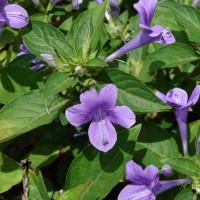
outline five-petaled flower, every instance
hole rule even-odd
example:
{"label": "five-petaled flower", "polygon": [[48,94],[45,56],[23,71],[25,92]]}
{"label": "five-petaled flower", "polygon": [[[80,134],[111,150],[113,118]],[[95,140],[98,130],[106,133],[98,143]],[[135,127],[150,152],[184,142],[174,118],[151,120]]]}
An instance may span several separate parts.
{"label": "five-petaled flower", "polygon": [[101,151],[106,152],[112,148],[115,144],[117,139],[117,134],[115,129],[112,123],[120,125],[126,128],[130,128],[135,122],[135,115],[132,110],[125,106],[115,106],[117,98],[117,90],[116,86],[112,84],[109,84],[100,90],[99,94],[94,90],[86,91],[80,95],[80,100],[81,104],[74,105],[66,110],[66,117],[71,124],[75,126],[80,126],[91,121],[88,132],[89,139],[93,146]]}
{"label": "five-petaled flower", "polygon": [[10,27],[15,28],[21,28],[27,25],[29,21],[29,18],[26,10],[20,6],[16,4],[14,4],[6,5],[6,4],[8,0],[1,0],[0,3],[0,34],[4,23],[5,21]]}
{"label": "five-petaled flower", "polygon": [[193,91],[188,101],[188,94],[183,89],[177,88],[172,89],[168,91],[166,95],[158,91],[157,93],[156,91],[156,96],[165,103],[169,104],[171,106],[176,110],[175,112],[176,118],[179,128],[182,142],[184,155],[188,153],[187,134],[187,121],[188,111],[189,107],[190,107],[196,104],[199,98],[200,92],[200,85],[197,85]]}
{"label": "five-petaled flower", "polygon": [[131,40],[115,52],[106,58],[105,59],[106,62],[109,62],[122,55],[128,52],[154,42],[160,43],[164,45],[167,45],[175,42],[175,39],[168,28],[165,28],[159,25],[156,25],[151,28],[150,27],[154,14],[157,2],[157,0],[140,0],[138,3],[134,4],[134,7],[138,12],[140,18],[140,22],[139,27],[143,29]]}
{"label": "five-petaled flower", "polygon": [[118,197],[118,200],[155,200],[157,195],[173,187],[185,184],[191,183],[191,180],[186,178],[186,179],[175,180],[163,181],[159,181],[159,172],[158,168],[153,165],[148,166],[143,170],[141,166],[137,165],[134,161],[129,161],[126,165],[126,179],[132,182],[132,184],[126,186],[120,193]]}

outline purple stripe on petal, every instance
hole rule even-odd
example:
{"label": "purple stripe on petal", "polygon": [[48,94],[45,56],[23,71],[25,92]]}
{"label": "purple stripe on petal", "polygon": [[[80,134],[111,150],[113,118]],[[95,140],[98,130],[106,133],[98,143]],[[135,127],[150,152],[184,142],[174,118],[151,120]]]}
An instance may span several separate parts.
{"label": "purple stripe on petal", "polygon": [[188,153],[188,148],[187,133],[187,120],[188,112],[188,108],[185,108],[181,109],[175,112],[176,118],[178,124],[181,137],[183,148],[184,155]]}
{"label": "purple stripe on petal", "polygon": [[86,123],[87,123],[92,120],[92,115],[88,114],[85,109],[81,104],[76,104],[78,105],[75,105],[71,107],[66,110],[65,115],[67,119],[72,125],[76,126],[80,126]]}
{"label": "purple stripe on petal", "polygon": [[135,125],[136,120],[136,116],[135,115],[132,111],[131,109],[126,106],[116,106],[111,112],[110,110],[108,117],[111,122],[115,124],[117,124],[121,126],[126,128],[130,128],[134,123]]}
{"label": "purple stripe on petal", "polygon": [[151,192],[146,186],[142,185],[127,185],[120,193],[118,197],[118,200],[154,200],[156,199],[155,195],[151,193]]}
{"label": "purple stripe on petal", "polygon": [[95,116],[94,120],[91,123],[88,131],[89,139],[92,145],[99,150],[105,152],[109,151],[115,144],[117,139],[117,134],[115,129],[111,123],[107,118],[108,117],[101,116],[101,113],[100,116]]}
{"label": "purple stripe on petal", "polygon": [[200,91],[200,85],[197,85],[194,89],[188,101],[188,106],[192,106],[196,104],[199,99]]}
{"label": "purple stripe on petal", "polygon": [[189,179],[180,179],[178,180],[163,181],[159,181],[159,182],[152,190],[152,192],[156,195],[157,195],[174,187],[179,186],[183,184],[190,184],[191,182],[191,180]]}
{"label": "purple stripe on petal", "polygon": [[107,85],[101,89],[100,94],[99,92],[99,96],[100,96],[102,100],[102,104],[104,108],[104,109],[109,110],[115,109],[114,108],[116,103],[118,91],[117,92],[117,87],[113,84],[109,84]]}
{"label": "purple stripe on petal", "polygon": [[15,28],[21,28],[27,25],[29,21],[29,19],[28,14],[26,10],[20,6],[15,4],[12,4],[5,6],[3,10],[2,14],[4,17],[6,22],[10,27]]}

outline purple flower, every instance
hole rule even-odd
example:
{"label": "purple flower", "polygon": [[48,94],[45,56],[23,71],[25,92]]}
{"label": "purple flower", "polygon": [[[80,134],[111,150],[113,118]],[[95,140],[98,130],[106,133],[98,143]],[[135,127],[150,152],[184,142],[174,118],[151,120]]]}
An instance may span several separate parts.
{"label": "purple flower", "polygon": [[120,193],[118,197],[118,200],[155,200],[157,195],[173,187],[181,185],[187,183],[191,183],[191,180],[189,179],[171,180],[169,181],[159,181],[159,171],[154,165],[150,165],[148,166],[143,170],[141,166],[137,165],[134,161],[129,161],[126,165],[126,179],[127,179],[133,183],[131,184],[126,186]]}
{"label": "purple flower", "polygon": [[114,17],[117,19],[119,18],[119,4],[118,0],[109,0],[109,4],[112,11]]}
{"label": "purple flower", "polygon": [[106,58],[105,59],[106,62],[109,62],[122,55],[128,52],[154,42],[160,43],[163,45],[167,45],[175,42],[175,38],[174,37],[171,33],[169,29],[158,25],[156,25],[151,28],[150,27],[154,14],[157,2],[157,0],[147,0],[149,1],[144,0],[140,0],[138,3],[134,4],[134,7],[138,12],[140,18],[140,22],[139,27],[143,28],[142,29],[135,37],[115,52]]}
{"label": "purple flower", "polygon": [[175,114],[176,118],[179,128],[182,141],[184,155],[188,153],[187,136],[187,122],[188,110],[191,106],[195,105],[199,98],[200,92],[200,85],[199,85],[197,86],[196,86],[191,95],[188,101],[188,94],[182,89],[178,88],[171,89],[165,96],[164,94],[160,92],[156,92],[156,96],[165,103],[169,104],[171,106],[176,109]]}
{"label": "purple flower", "polygon": [[[44,67],[46,65],[39,63],[41,62],[40,59],[38,59],[38,58],[33,60],[30,62],[34,65],[31,67],[32,70],[37,71]],[[16,55],[19,56],[27,54],[31,54],[31,51],[30,53],[26,46],[22,43],[20,46],[21,52],[20,52]]]}
{"label": "purple flower", "polygon": [[12,4],[5,6],[7,2],[7,0],[1,0],[0,3],[0,32],[5,21],[10,27],[15,28],[21,28],[27,25],[29,21],[29,18],[26,10],[20,6],[15,4]]}
{"label": "purple flower", "polygon": [[135,115],[128,107],[124,106],[115,106],[117,98],[117,90],[116,86],[112,84],[109,84],[100,90],[99,94],[95,91],[86,91],[80,95],[80,100],[81,104],[75,105],[67,109],[65,114],[67,119],[72,125],[76,126],[80,126],[91,121],[88,132],[89,139],[93,146],[101,151],[106,152],[112,148],[115,144],[117,139],[117,134],[115,129],[112,123],[117,124],[121,126],[126,128],[130,128],[135,122]]}
{"label": "purple flower", "polygon": [[50,54],[40,54],[40,55],[43,59],[44,60],[48,63],[48,65],[52,67],[56,67],[56,64],[54,59],[52,55]]}
{"label": "purple flower", "polygon": [[193,7],[198,7],[199,3],[200,5],[200,0],[194,0],[193,3]]}
{"label": "purple flower", "polygon": [[81,3],[82,5],[83,0],[72,0],[72,3],[75,10],[79,10],[80,8]]}

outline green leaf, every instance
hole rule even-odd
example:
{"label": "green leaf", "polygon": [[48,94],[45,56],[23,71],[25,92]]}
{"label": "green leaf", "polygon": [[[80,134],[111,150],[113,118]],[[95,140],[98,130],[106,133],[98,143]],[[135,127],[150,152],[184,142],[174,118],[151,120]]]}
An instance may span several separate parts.
{"label": "green leaf", "polygon": [[188,176],[198,176],[199,172],[200,174],[200,169],[198,165],[193,161],[187,158],[172,158],[168,159],[165,159],[160,161],[164,164],[167,164],[171,166],[172,168],[173,169],[180,173],[181,173]]}
{"label": "green leaf", "polygon": [[22,35],[25,44],[29,51],[38,56],[39,58],[40,56],[40,54],[49,54],[54,55],[56,54],[54,50],[53,45],[52,38],[56,38],[65,40],[65,36],[56,28],[46,23],[38,21],[32,21],[32,26],[28,26],[22,29],[23,35],[23,37]]}
{"label": "green leaf", "polygon": [[184,189],[179,193],[178,194],[175,198],[174,200],[184,200],[182,199],[189,200],[194,200],[194,196],[191,188],[189,187],[188,187]]}
{"label": "green leaf", "polygon": [[96,78],[101,82],[108,83],[112,83],[116,85],[118,89],[118,101],[121,105],[125,105],[132,109],[135,112],[139,113],[154,112],[158,112],[163,111],[170,108],[170,107],[159,100],[152,91],[137,79],[137,78],[118,69],[107,69]]}
{"label": "green leaf", "polygon": [[29,182],[29,199],[32,200],[49,200],[48,193],[45,185],[43,179],[42,175],[40,171],[34,172],[31,170],[30,169],[28,174]]}
{"label": "green leaf", "polygon": [[45,85],[44,92],[44,96],[45,98],[52,95],[57,94],[62,91],[70,88],[76,85],[76,79],[72,78],[74,77],[69,77],[69,74],[68,74],[64,72],[59,72],[54,74],[47,80],[47,81]]}
{"label": "green leaf", "polygon": [[7,103],[14,99],[16,97],[22,95],[31,91],[32,90],[40,88],[42,89],[44,86],[43,79],[41,75],[37,72],[24,68],[2,68],[4,69],[0,70],[0,81],[1,79],[0,86],[0,103],[6,104]]}
{"label": "green leaf", "polygon": [[87,67],[104,67],[109,66],[104,62],[106,61],[104,61],[100,58],[94,58],[88,61],[87,62],[85,65]]}
{"label": "green leaf", "polygon": [[160,160],[179,156],[179,153],[177,145],[175,141],[172,136],[158,125],[154,123],[150,122],[146,122],[142,124],[142,128],[136,144],[136,151],[134,155],[134,160],[138,161],[136,162],[141,162],[147,166],[148,165],[153,164],[157,166],[158,167],[162,167],[163,164],[160,161]]}
{"label": "green leaf", "polygon": [[2,193],[8,190],[13,186],[21,182],[22,181],[23,171],[20,165],[13,160],[8,157],[8,156],[1,152],[0,153],[0,193]]}
{"label": "green leaf", "polygon": [[0,143],[10,139],[27,132],[33,129],[42,125],[50,123],[59,113],[60,111],[67,102],[67,100],[65,100],[59,96],[55,95],[47,98],[42,98],[43,92],[42,90],[35,90],[25,95],[18,97],[14,100],[3,107],[0,111]]}
{"label": "green leaf", "polygon": [[81,199],[82,196],[87,190],[91,183],[91,181],[88,181],[75,187],[65,192],[60,196],[57,196],[59,197],[55,199],[57,200],[70,200]]}
{"label": "green leaf", "polygon": [[86,11],[79,15],[74,21],[67,35],[66,39],[68,44],[70,44],[75,50],[78,56],[79,51],[84,49],[84,46],[89,43],[90,43],[93,32],[93,29],[91,15],[88,11]]}
{"label": "green leaf", "polygon": [[106,153],[101,152],[96,149],[90,145],[87,147],[75,158],[70,167],[66,179],[66,184],[65,188],[70,189],[79,185],[87,181],[91,180],[91,182],[87,189],[83,194],[80,199],[85,200],[103,199],[110,191],[123,177],[125,173],[125,166],[128,161],[132,159],[133,154],[135,146],[135,142],[137,139],[141,126],[139,125],[134,127],[129,130],[122,131],[118,136],[117,143],[113,149]]}
{"label": "green leaf", "polygon": [[55,146],[49,145],[42,145],[44,146],[39,146],[33,149],[26,158],[27,158],[31,161],[33,169],[34,168],[41,168],[51,163],[56,159],[59,157],[59,150]]}
{"label": "green leaf", "polygon": [[199,58],[194,49],[187,45],[186,44],[176,43],[177,44],[173,44],[166,46],[162,47],[158,49],[154,52],[148,56],[146,58],[142,68],[140,72],[140,76],[142,77],[142,80],[148,80],[148,73],[154,72],[156,70],[160,69],[176,67],[179,65],[188,63],[196,60],[199,59]]}
{"label": "green leaf", "polygon": [[199,43],[200,41],[199,35],[200,33],[200,12],[196,9],[190,6],[186,5],[178,5],[171,7],[171,8],[174,14],[174,16],[179,23],[186,29],[186,32],[190,41]]}
{"label": "green leaf", "polygon": [[18,56],[12,61],[8,64],[8,67],[15,67],[20,68],[24,67],[28,64],[30,64],[30,62],[36,58],[36,56],[32,54],[23,54],[25,55]]}

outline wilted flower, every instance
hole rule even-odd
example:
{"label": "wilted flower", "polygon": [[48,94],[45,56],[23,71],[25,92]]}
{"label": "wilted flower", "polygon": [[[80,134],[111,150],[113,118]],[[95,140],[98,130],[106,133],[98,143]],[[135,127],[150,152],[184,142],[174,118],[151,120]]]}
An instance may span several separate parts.
{"label": "wilted flower", "polygon": [[170,89],[172,90],[168,91],[166,95],[160,92],[156,92],[156,96],[165,103],[166,103],[175,108],[176,109],[175,113],[177,122],[179,127],[180,132],[182,141],[184,155],[188,153],[187,134],[187,121],[188,111],[189,107],[191,107],[196,104],[199,98],[200,92],[200,85],[199,85],[197,86],[196,86],[191,95],[188,101],[188,96],[186,92],[182,89],[178,88]]}
{"label": "wilted flower", "polygon": [[115,52],[106,58],[105,59],[106,62],[109,62],[122,55],[128,52],[154,42],[160,43],[163,45],[167,45],[175,42],[175,39],[168,28],[165,28],[159,25],[156,25],[151,28],[150,27],[154,14],[157,2],[157,0],[147,0],[149,1],[144,0],[140,0],[138,3],[134,4],[134,7],[138,12],[140,18],[140,22],[139,27],[143,28],[142,29],[135,37]]}
{"label": "wilted flower", "polygon": [[16,4],[12,4],[5,6],[8,1],[9,0],[1,0],[0,3],[0,32],[1,34],[2,27],[5,21],[10,27],[15,28],[21,28],[27,25],[29,21],[29,19],[28,14],[26,10],[20,6]]}
{"label": "wilted flower", "polygon": [[72,125],[76,126],[80,126],[91,121],[88,132],[89,139],[93,146],[101,151],[106,152],[112,148],[116,142],[117,138],[117,134],[115,129],[112,123],[120,125],[126,128],[130,128],[135,122],[135,115],[128,107],[124,106],[115,106],[117,98],[117,90],[116,86],[112,84],[109,84],[100,90],[99,94],[95,91],[87,91],[81,94],[80,97],[81,104],[75,105],[67,109],[65,114],[67,119]]}
{"label": "wilted flower", "polygon": [[161,171],[161,172],[164,176],[169,177],[173,175],[173,171],[171,167],[169,166],[171,165],[166,164],[162,166]]}
{"label": "wilted flower", "polygon": [[168,181],[159,181],[159,170],[154,165],[150,165],[148,166],[143,170],[141,166],[137,165],[134,161],[129,161],[126,165],[126,179],[132,182],[132,184],[126,186],[120,193],[118,197],[118,200],[155,200],[157,195],[173,187],[181,185],[191,183],[191,180],[189,179],[172,180]]}

